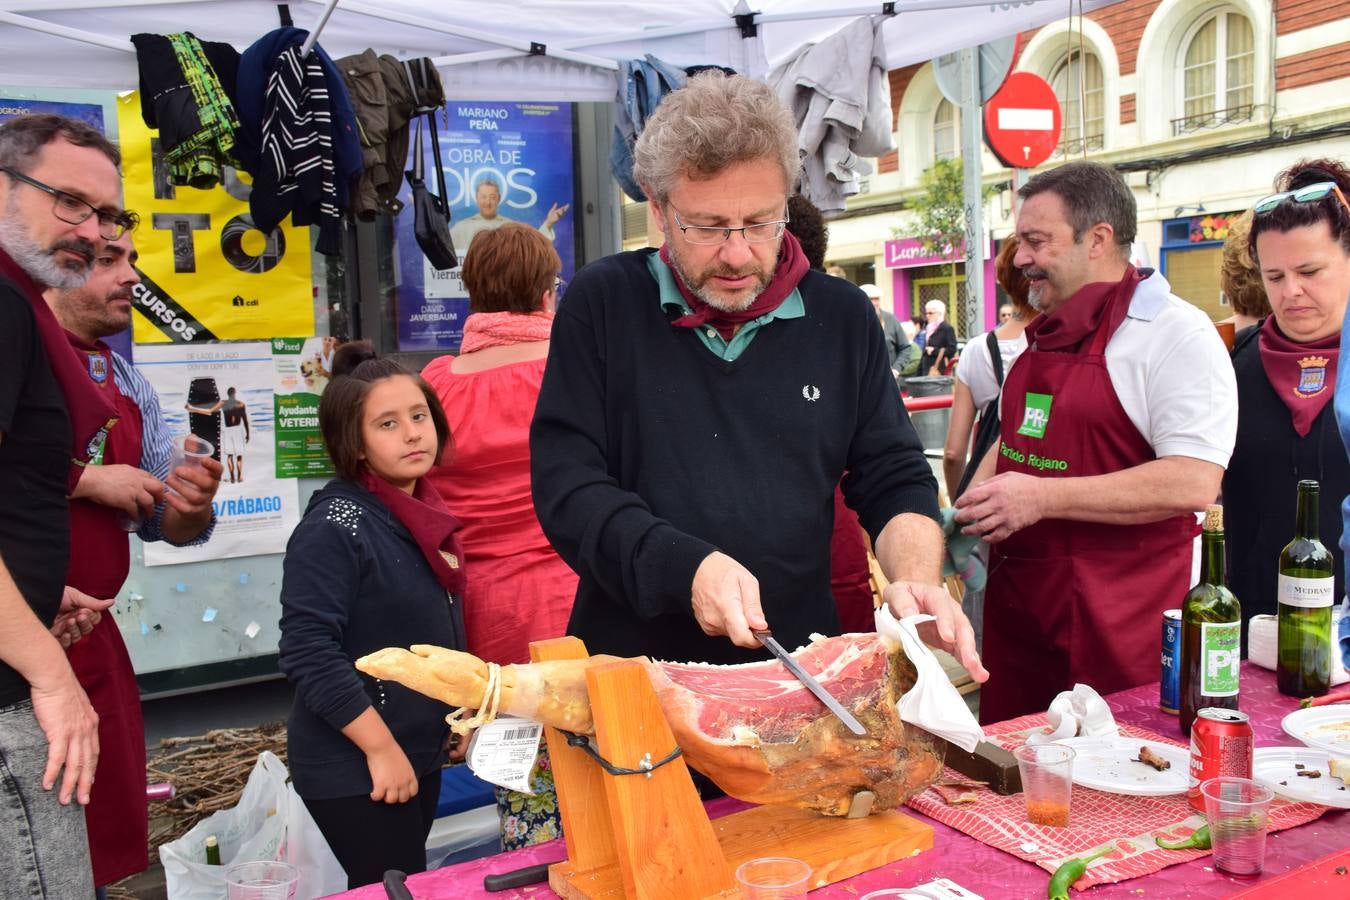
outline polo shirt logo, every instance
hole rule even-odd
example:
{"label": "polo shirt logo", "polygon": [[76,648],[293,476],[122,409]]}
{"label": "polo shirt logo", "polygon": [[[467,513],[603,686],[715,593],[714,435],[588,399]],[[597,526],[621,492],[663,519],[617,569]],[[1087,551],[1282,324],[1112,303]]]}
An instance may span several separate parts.
{"label": "polo shirt logo", "polygon": [[821,395],[820,389],[813,385],[803,385],[801,393],[804,399],[810,402],[814,402],[818,401]]}
{"label": "polo shirt logo", "polygon": [[1053,395],[1028,392],[1026,396],[1023,420],[1016,433],[1021,435],[1038,439],[1042,439],[1048,426]]}

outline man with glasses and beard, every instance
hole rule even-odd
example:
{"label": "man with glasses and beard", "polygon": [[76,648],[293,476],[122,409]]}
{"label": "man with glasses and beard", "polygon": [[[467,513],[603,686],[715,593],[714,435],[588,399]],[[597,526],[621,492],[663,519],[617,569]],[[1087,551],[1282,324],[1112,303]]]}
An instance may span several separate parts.
{"label": "man with glasses and beard", "polygon": [[[133,288],[140,280],[130,231],[116,240],[105,242],[96,254],[92,274],[82,286],[50,288],[45,296],[92,385],[114,405],[120,422],[110,433],[101,464],[90,468],[80,481],[103,481],[101,488],[81,494],[104,499],[71,499],[70,519],[73,553],[66,577],[67,588],[95,598],[115,597],[125,581],[130,563],[127,531],[134,529],[143,541],[163,540],[178,547],[207,541],[213,524],[212,500],[220,483],[221,463],[208,458],[199,466],[181,465],[170,473],[172,438],[162,416],[158,396],[146,379],[102,340],[130,327]],[[65,617],[58,617],[57,638],[71,639],[70,661],[99,718],[100,773],[86,811],[95,886],[108,885],[147,868],[148,815],[143,780],[145,761],[144,731],[135,674],[117,624],[110,615],[92,623],[87,636]]]}
{"label": "man with glasses and beard", "polygon": [[806,644],[812,632],[839,633],[831,592],[829,556],[836,484],[872,536],[881,565],[892,581],[884,597],[897,615],[928,611],[938,618],[929,636],[954,650],[976,678],[984,680],[970,625],[942,585],[935,479],[898,398],[876,313],[860,290],[843,280],[810,270],[797,241],[785,229],[787,203],[800,174],[793,117],[768,87],[749,79],[709,71],[664,98],[635,145],[635,171],[665,237],[663,249],[620,253],[579,271],[555,320],[547,366],[531,432],[532,484],[538,519],[557,551],[581,577],[568,632],[582,638],[592,653],[728,663],[767,658],[754,633],[768,628],[788,648]]}
{"label": "man with glasses and beard", "polygon": [[114,405],[98,391],[42,296],[43,289],[77,287],[87,279],[101,245],[123,235],[130,221],[119,205],[119,152],[100,133],[81,122],[57,116],[31,115],[0,124],[0,509],[0,705],[0,784],[11,808],[0,830],[0,864],[8,896],[74,898],[93,896],[83,805],[89,802],[98,756],[97,718],[57,639],[50,632],[60,608],[70,549],[68,496],[78,494],[89,470],[101,460],[112,432],[121,426]]}
{"label": "man with glasses and beard", "polygon": [[1028,346],[1006,375],[1001,394],[1001,442],[985,455],[973,486],[956,501],[964,533],[981,536],[992,545],[986,593],[982,650],[998,677],[981,691],[981,720],[989,723],[1045,709],[1058,693],[1082,681],[1103,694],[1158,680],[1158,622],[1190,587],[1194,537],[1199,531],[1194,513],[1213,502],[1233,449],[1238,410],[1234,372],[1215,327],[1203,312],[1174,295],[1160,273],[1130,265],[1130,248],[1136,232],[1136,201],[1118,172],[1096,163],[1071,163],[1037,174],[1020,188],[1015,263],[1029,280],[1028,303],[1041,313],[1025,329]]}

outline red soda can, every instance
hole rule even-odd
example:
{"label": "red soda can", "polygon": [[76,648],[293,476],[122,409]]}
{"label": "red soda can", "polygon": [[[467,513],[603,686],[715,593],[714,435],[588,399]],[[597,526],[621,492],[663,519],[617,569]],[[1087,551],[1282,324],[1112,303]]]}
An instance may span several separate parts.
{"label": "red soda can", "polygon": [[1188,796],[1190,807],[1204,813],[1205,807],[1200,785],[1203,781],[1220,776],[1252,777],[1254,738],[1248,715],[1240,711],[1216,708],[1203,708],[1198,711],[1192,728]]}

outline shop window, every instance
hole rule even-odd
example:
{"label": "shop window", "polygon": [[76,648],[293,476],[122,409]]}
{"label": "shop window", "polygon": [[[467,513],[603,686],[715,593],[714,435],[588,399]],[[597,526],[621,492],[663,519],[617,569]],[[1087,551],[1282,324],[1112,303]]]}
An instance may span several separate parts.
{"label": "shop window", "polygon": [[966,338],[964,327],[967,303],[964,264],[956,264],[954,273],[952,265],[943,264],[939,265],[917,267],[911,270],[911,302],[909,315],[922,317],[925,304],[932,300],[942,301],[947,306],[946,319],[954,328],[959,338]]}
{"label": "shop window", "polygon": [[1186,218],[1168,220],[1163,223],[1163,238],[1160,268],[1171,286],[1172,293],[1198,307],[1217,322],[1234,314],[1221,292],[1219,275],[1224,241],[1228,235],[1229,222],[1240,216],[1241,212],[1227,213],[1209,213]]}
{"label": "shop window", "polygon": [[1245,16],[1231,11],[1222,11],[1201,21],[1194,29],[1185,43],[1181,63],[1182,117],[1173,120],[1173,133],[1177,135],[1226,124],[1251,120],[1254,112],[1255,42],[1251,23]]}
{"label": "shop window", "polygon": [[1102,149],[1104,142],[1104,87],[1102,67],[1098,57],[1091,53],[1081,54],[1075,50],[1056,67],[1051,78],[1051,83],[1061,106],[1063,124],[1061,142],[1056,153],[1071,156]]}

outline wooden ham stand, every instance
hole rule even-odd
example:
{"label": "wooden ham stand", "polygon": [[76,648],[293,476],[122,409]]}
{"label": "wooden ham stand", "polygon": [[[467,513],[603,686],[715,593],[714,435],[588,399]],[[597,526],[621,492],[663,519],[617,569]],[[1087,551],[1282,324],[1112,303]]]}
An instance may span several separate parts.
{"label": "wooden ham stand", "polygon": [[[933,828],[892,809],[858,819],[823,816],[813,811],[781,806],[760,806],[709,821],[682,756],[646,775],[610,775],[553,727],[547,729],[547,744],[555,780],[568,857],[550,867],[549,886],[566,900],[695,900],[740,896],[734,872],[741,863],[758,857],[785,856],[800,859],[812,867],[808,890],[839,881],[933,847]],[[599,754],[619,768],[639,768],[645,755],[654,763],[669,754],[676,744],[642,663],[626,660],[591,667],[586,674]],[[589,655],[580,639],[565,637],[530,644],[532,661],[584,659]]]}

